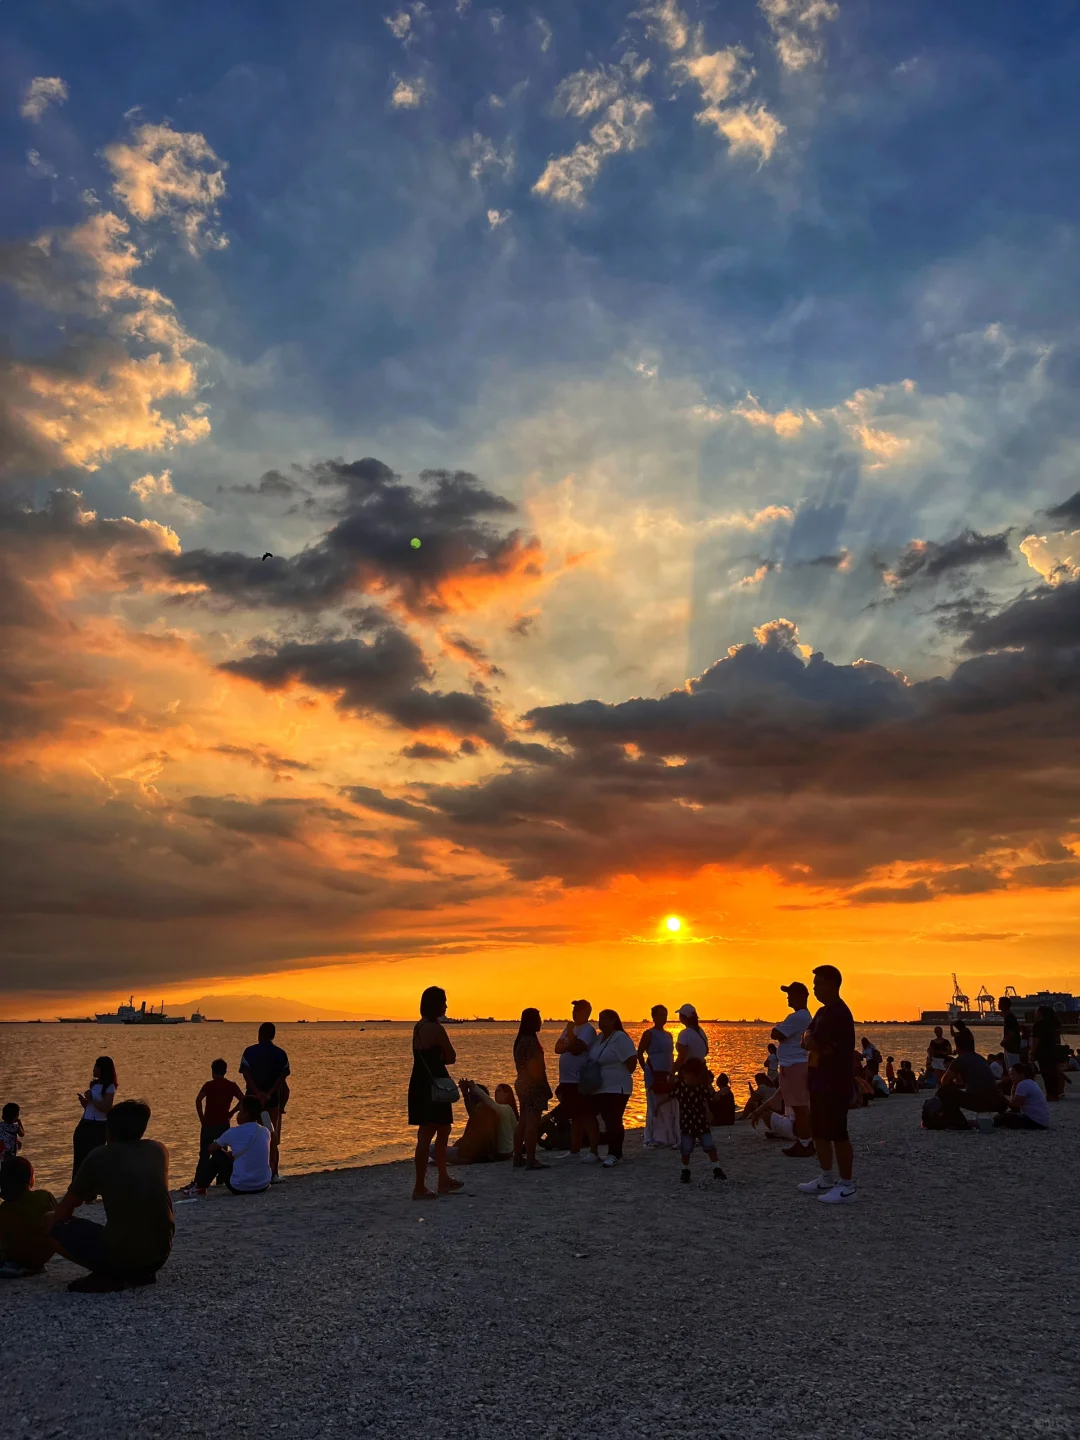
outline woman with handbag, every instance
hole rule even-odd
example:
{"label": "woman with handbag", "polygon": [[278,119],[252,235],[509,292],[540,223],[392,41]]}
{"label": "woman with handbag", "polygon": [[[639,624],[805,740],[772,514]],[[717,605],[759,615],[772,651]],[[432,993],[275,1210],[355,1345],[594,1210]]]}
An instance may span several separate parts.
{"label": "woman with handbag", "polygon": [[[441,1022],[447,1010],[446,992],[438,987],[430,987],[423,992],[420,1002],[420,1020],[414,1028],[412,1039],[413,1066],[408,1089],[408,1124],[418,1126],[413,1200],[428,1200],[460,1190],[464,1185],[449,1175],[446,1163],[446,1150],[453,1121],[452,1105],[460,1097],[457,1087],[449,1075],[447,1066],[456,1061],[456,1053]],[[426,1189],[426,1179],[429,1151],[433,1154],[438,1174],[438,1193]]]}
{"label": "woman with handbag", "polygon": [[[598,1069],[598,1085],[595,1094],[600,1117],[604,1124],[608,1153],[602,1165],[608,1168],[618,1165],[623,1157],[624,1126],[623,1115],[633,1088],[633,1071],[637,1064],[637,1052],[634,1043],[624,1030],[618,1012],[605,1008],[598,1016],[599,1034],[589,1050],[589,1062]],[[581,1088],[585,1089],[586,1073],[583,1069]]]}
{"label": "woman with handbag", "polygon": [[513,1054],[517,1075],[514,1087],[520,1104],[520,1115],[515,1132],[514,1167],[535,1170],[550,1168],[536,1160],[536,1148],[541,1117],[553,1093],[547,1079],[544,1052],[538,1036],[543,1022],[539,1010],[529,1007],[522,1011],[518,1035],[514,1042]]}
{"label": "woman with handbag", "polygon": [[677,1148],[680,1143],[677,1105],[672,1092],[674,1057],[674,1038],[666,1029],[668,1010],[663,1004],[652,1007],[653,1026],[643,1032],[638,1047],[638,1059],[642,1066],[647,1099],[644,1144],[646,1148]]}

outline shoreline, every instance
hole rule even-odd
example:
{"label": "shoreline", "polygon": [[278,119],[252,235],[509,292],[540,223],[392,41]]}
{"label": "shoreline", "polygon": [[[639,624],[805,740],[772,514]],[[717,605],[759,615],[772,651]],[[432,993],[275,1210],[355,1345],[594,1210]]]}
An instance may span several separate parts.
{"label": "shoreline", "polygon": [[[1080,1094],[1055,1106],[1049,1132],[929,1132],[919,1129],[920,1097],[892,1097],[851,1116],[861,1201],[849,1207],[824,1207],[793,1189],[814,1165],[786,1159],[745,1125],[715,1132],[728,1181],[715,1183],[698,1155],[691,1186],[679,1185],[677,1153],[641,1150],[640,1130],[627,1137],[627,1163],[613,1170],[561,1160],[540,1175],[499,1164],[458,1168],[466,1190],[436,1202],[413,1203],[409,1161],[308,1172],[256,1197],[215,1196],[178,1205],[175,1251],[153,1287],[104,1296],[72,1296],[64,1288],[76,1267],[55,1259],[44,1276],[6,1284],[5,1369],[14,1436],[202,1435],[215,1437],[420,1436],[437,1429],[470,1440],[502,1438],[512,1417],[538,1437],[583,1433],[600,1440],[774,1440],[779,1429],[811,1440],[916,1437],[947,1427],[958,1440],[1030,1440],[1031,1434],[1073,1440],[1080,1398],[1072,1347],[1080,1315],[1074,1283],[1059,1279],[1055,1258],[1075,1252],[1080,1236],[1073,1177],[1080,1134]],[[962,1316],[962,1364],[948,1365],[954,1346]],[[86,1325],[96,1334],[91,1364],[85,1356]]]}

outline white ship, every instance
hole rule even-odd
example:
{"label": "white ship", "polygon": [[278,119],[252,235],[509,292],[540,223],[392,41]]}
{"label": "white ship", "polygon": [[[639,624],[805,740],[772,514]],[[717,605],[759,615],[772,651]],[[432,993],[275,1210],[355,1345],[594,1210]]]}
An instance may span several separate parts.
{"label": "white ship", "polygon": [[121,1003],[115,1012],[99,1013],[95,1015],[95,1022],[101,1024],[118,1024],[131,1023],[137,1012],[131,996],[126,1004]]}

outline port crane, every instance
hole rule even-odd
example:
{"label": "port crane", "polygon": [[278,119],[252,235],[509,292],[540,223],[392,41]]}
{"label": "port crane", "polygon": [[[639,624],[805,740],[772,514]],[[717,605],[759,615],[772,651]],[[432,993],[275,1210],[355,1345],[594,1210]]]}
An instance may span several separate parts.
{"label": "port crane", "polygon": [[997,1008],[996,1000],[990,993],[984,983],[976,997],[976,1003],[980,1018],[991,1019]]}
{"label": "port crane", "polygon": [[970,1010],[970,1000],[968,996],[961,991],[958,979],[955,971],[952,976],[953,984],[953,993],[951,1001],[951,1006],[957,1008],[961,1013]]}

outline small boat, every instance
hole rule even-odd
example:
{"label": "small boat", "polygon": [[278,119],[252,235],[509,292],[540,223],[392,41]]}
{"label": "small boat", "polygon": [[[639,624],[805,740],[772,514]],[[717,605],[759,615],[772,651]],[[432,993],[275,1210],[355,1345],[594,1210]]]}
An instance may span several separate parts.
{"label": "small boat", "polygon": [[85,1016],[83,1017],[57,1017],[58,1023],[71,1024],[94,1023],[92,1016]]}

